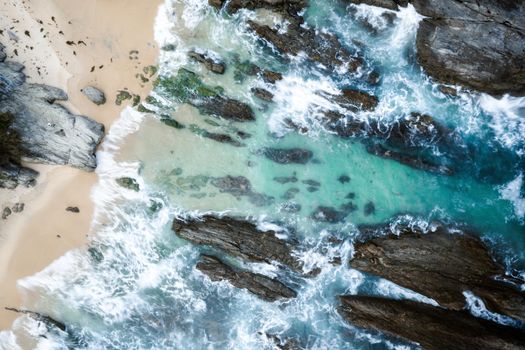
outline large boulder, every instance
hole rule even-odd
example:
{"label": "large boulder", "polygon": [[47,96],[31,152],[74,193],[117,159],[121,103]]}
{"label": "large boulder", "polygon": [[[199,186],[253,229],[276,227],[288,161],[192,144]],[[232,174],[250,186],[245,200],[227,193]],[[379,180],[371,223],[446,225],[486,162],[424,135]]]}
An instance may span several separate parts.
{"label": "large boulder", "polygon": [[338,310],[342,317],[350,323],[362,328],[386,333],[412,343],[416,343],[424,349],[429,350],[455,349],[459,350],[484,349],[525,349],[525,334],[522,330],[497,324],[483,319],[477,318],[464,311],[452,311],[413,301],[405,300],[394,300],[377,297],[361,296],[342,296],[340,299],[341,305]]}
{"label": "large boulder", "polygon": [[433,232],[426,232],[413,228],[388,226],[379,230],[373,229],[361,229],[367,235],[381,232],[388,235],[355,244],[355,257],[349,262],[353,268],[382,277],[433,299],[443,306],[453,310],[462,310],[466,304],[464,292],[470,291],[482,299],[489,310],[525,321],[525,294],[514,285],[501,281],[505,274],[504,268],[493,260],[484,244],[477,238],[466,233],[452,234],[444,227],[440,226]]}
{"label": "large boulder", "polygon": [[208,255],[202,255],[196,267],[199,270],[209,277],[213,281],[219,281],[226,280],[237,288],[245,289],[266,301],[272,302],[281,299],[296,298],[296,292],[288,287],[284,284],[276,279],[259,274],[235,268],[225,263],[216,257]]}

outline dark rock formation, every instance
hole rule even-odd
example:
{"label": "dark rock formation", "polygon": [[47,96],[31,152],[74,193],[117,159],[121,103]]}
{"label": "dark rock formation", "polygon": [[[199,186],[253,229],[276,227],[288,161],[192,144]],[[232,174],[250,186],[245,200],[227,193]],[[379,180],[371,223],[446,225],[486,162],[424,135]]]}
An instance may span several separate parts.
{"label": "dark rock formation", "polygon": [[131,190],[137,192],[141,189],[138,183],[134,178],[128,177],[122,177],[117,179],[116,178],[116,183],[120,186],[129,190]]}
{"label": "dark rock formation", "polygon": [[460,84],[473,89],[497,95],[508,93],[521,95],[525,93],[525,27],[523,20],[525,16],[525,3],[518,1],[463,0],[454,2],[435,0],[411,0],[419,13],[428,17],[421,22],[416,39],[418,60],[428,74],[445,83]]}
{"label": "dark rock formation", "polygon": [[207,215],[199,219],[186,221],[175,220],[172,227],[173,231],[180,237],[199,245],[207,245],[221,250],[231,255],[253,262],[262,262],[271,263],[275,261],[296,271],[300,272],[303,264],[292,255],[292,247],[290,242],[277,238],[276,232],[270,230],[265,232],[258,230],[255,224],[249,222],[228,217],[219,218],[214,216]]}
{"label": "dark rock formation", "polygon": [[78,207],[74,207],[70,206],[71,207],[67,207],[66,210],[67,211],[73,213],[79,213],[80,211]]}
{"label": "dark rock formation", "polygon": [[365,110],[370,111],[374,110],[378,104],[378,100],[376,96],[371,95],[366,92],[354,89],[342,89],[341,94],[339,95],[326,95],[327,98],[347,109],[351,111]]}
{"label": "dark rock formation", "polygon": [[292,164],[290,163],[299,164],[305,164],[309,162],[313,156],[312,151],[304,149],[296,148],[288,148],[290,149],[282,148],[266,148],[262,150],[262,154],[267,158],[277,163],[282,164]]}
{"label": "dark rock formation", "polygon": [[452,311],[417,302],[405,300],[393,300],[376,297],[360,296],[340,296],[340,302],[339,313],[350,323],[362,328],[383,332],[396,337],[419,344],[423,349],[430,350],[455,349],[461,350],[482,349],[525,349],[525,333],[518,329],[501,325],[482,319],[473,316],[464,311]]}
{"label": "dark rock formation", "polygon": [[298,12],[306,6],[308,0],[229,0],[231,1],[223,0],[208,0],[209,5],[221,10],[226,3],[225,10],[229,13],[234,13],[241,9],[245,9],[254,10],[260,8],[265,8],[280,12],[291,17],[296,17]]}
{"label": "dark rock formation", "polygon": [[258,35],[262,39],[269,43],[278,50],[281,54],[295,56],[303,52],[311,61],[319,63],[332,70],[342,65],[348,64],[350,70],[354,71],[362,64],[361,60],[354,58],[342,45],[337,37],[332,34],[321,32],[317,33],[314,29],[303,26],[301,20],[293,22],[287,27],[287,31],[283,33],[266,25],[262,25],[252,21],[248,21],[248,27]]}
{"label": "dark rock formation", "polygon": [[[496,280],[495,277],[506,275],[503,267],[494,262],[483,243],[473,236],[466,234],[450,234],[446,228],[440,226],[433,232],[426,233],[407,227],[397,228],[403,233],[399,236],[393,235],[373,239],[364,243],[356,243],[355,254],[349,265],[359,270],[380,276],[435,300],[441,305],[454,310],[462,310],[465,306],[465,299],[463,292],[470,291],[482,299],[489,310],[525,321],[525,294],[510,284]],[[383,228],[382,233],[393,233],[391,226]],[[366,233],[374,232],[375,229],[362,229]]]}
{"label": "dark rock formation", "polygon": [[347,213],[343,211],[338,210],[332,207],[320,206],[310,215],[312,219],[319,222],[336,223],[343,221],[347,215]]}
{"label": "dark rock formation", "polygon": [[7,220],[8,217],[12,214],[12,210],[8,207],[5,207],[2,212],[1,218],[3,219],[1,220]]}
{"label": "dark rock formation", "polygon": [[57,329],[63,332],[66,332],[67,328],[65,324],[50,317],[36,312],[25,310],[21,310],[14,308],[9,307],[5,307],[5,311],[6,310],[27,315],[38,321],[43,322],[48,328],[52,327]]}
{"label": "dark rock formation", "polygon": [[203,113],[239,122],[252,121],[256,119],[250,106],[242,102],[221,96],[214,96],[203,99],[197,99],[189,102],[200,110]]}
{"label": "dark rock formation", "polygon": [[234,268],[228,265],[216,257],[208,255],[201,255],[201,258],[196,267],[199,270],[205,274],[213,281],[219,281],[226,280],[237,288],[246,289],[264,300],[272,302],[281,299],[296,298],[296,292],[277,280],[263,275]]}
{"label": "dark rock formation", "polygon": [[104,93],[99,89],[92,86],[86,86],[85,88],[81,89],[81,91],[89,100],[98,105],[101,105],[106,103],[106,98]]}
{"label": "dark rock formation", "polygon": [[390,159],[413,168],[444,175],[453,175],[453,170],[445,165],[441,165],[433,163],[421,157],[420,156],[388,149],[379,144],[371,144],[366,147],[367,152],[383,158]]}
{"label": "dark rock formation", "polygon": [[226,67],[225,63],[221,60],[213,57],[207,53],[193,50],[188,53],[189,57],[201,63],[209,70],[214,73],[219,74],[224,74]]}
{"label": "dark rock formation", "polygon": [[265,101],[270,102],[272,101],[274,96],[272,93],[265,89],[261,88],[252,88],[251,91],[254,95],[260,99]]}
{"label": "dark rock formation", "polygon": [[86,117],[73,115],[62,106],[53,102],[67,100],[66,92],[46,85],[26,83],[26,75],[22,72],[24,66],[15,62],[4,61],[6,56],[2,54],[0,61],[0,187],[13,188],[20,184],[30,186],[34,185],[38,173],[19,164],[23,160],[30,162],[73,166],[91,172],[96,166],[95,150],[103,136],[104,126]]}

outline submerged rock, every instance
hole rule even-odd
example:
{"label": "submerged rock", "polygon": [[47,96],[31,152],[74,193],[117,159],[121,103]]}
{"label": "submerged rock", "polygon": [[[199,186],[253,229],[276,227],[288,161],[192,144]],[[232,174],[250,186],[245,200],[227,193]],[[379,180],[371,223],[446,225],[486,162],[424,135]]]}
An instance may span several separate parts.
{"label": "submerged rock", "polygon": [[266,148],[262,150],[262,154],[267,158],[274,162],[281,164],[305,164],[309,162],[313,156],[313,152],[309,150],[297,148]]}
{"label": "submerged rock", "polygon": [[455,349],[461,350],[482,349],[523,349],[525,345],[525,333],[521,330],[501,325],[482,319],[473,316],[464,311],[454,311],[408,300],[394,300],[377,297],[351,295],[353,296],[340,296],[341,305],[338,310],[342,317],[350,323],[361,328],[383,332],[406,341],[419,344],[423,349],[430,350]]}
{"label": "submerged rock", "polygon": [[439,81],[452,84],[459,84],[477,90],[497,95],[508,93],[520,95],[525,94],[525,28],[522,21],[525,16],[525,6],[524,2],[500,1],[460,1],[452,2],[436,0],[413,0],[412,2],[417,11],[428,18],[423,19],[418,30],[416,42],[418,61],[427,73]]}
{"label": "submerged rock", "polygon": [[[355,244],[355,257],[349,262],[354,269],[377,275],[435,300],[441,305],[453,310],[462,310],[466,305],[464,292],[469,291],[481,298],[489,310],[521,320],[525,320],[525,294],[512,285],[495,279],[505,275],[505,270],[493,260],[484,244],[477,238],[468,234],[452,234],[444,227],[438,227],[435,232],[426,232],[402,226],[400,236],[394,235],[392,226],[383,228],[382,233],[390,233],[390,236],[375,238],[367,242]],[[363,229],[364,232],[374,232],[376,229]]]}
{"label": "submerged rock", "polygon": [[274,198],[254,191],[250,182],[246,177],[240,176],[226,176],[212,179],[211,185],[219,189],[221,193],[226,193],[230,194],[238,199],[242,197],[247,197],[250,202],[256,206],[260,207],[269,205],[274,202]]}
{"label": "submerged rock", "polygon": [[92,86],[86,86],[85,88],[81,89],[81,91],[89,100],[98,105],[101,105],[106,103],[106,98],[104,93],[99,89]]}
{"label": "submerged rock", "polygon": [[140,191],[140,187],[138,183],[134,178],[128,177],[123,177],[116,179],[116,183],[120,186],[127,189],[133,191],[138,192]]}
{"label": "submerged rock", "polygon": [[275,231],[271,230],[267,231],[260,231],[255,224],[242,220],[226,217],[221,218],[209,215],[206,215],[199,219],[191,219],[187,221],[175,220],[173,224],[172,228],[176,235],[191,242],[201,245],[207,245],[221,250],[231,255],[253,262],[262,262],[271,263],[275,261],[296,271],[300,272],[302,269],[302,263],[292,254],[293,248],[290,241],[283,240],[278,238]]}
{"label": "submerged rock", "polygon": [[332,207],[323,206],[319,206],[311,215],[312,219],[319,222],[336,223],[342,222],[346,217],[348,213],[344,211],[340,211]]}
{"label": "submerged rock", "polygon": [[342,106],[349,110],[354,111],[361,110],[372,111],[377,107],[378,103],[378,98],[364,91],[353,89],[343,89],[340,95],[326,95],[330,100]]}
{"label": "submerged rock", "polygon": [[207,275],[213,281],[219,281],[226,280],[237,288],[246,289],[264,300],[272,302],[281,299],[296,298],[297,293],[278,280],[259,274],[234,268],[228,265],[216,257],[208,255],[202,255],[196,267],[200,271]]}
{"label": "submerged rock", "polygon": [[193,50],[188,53],[189,57],[201,63],[209,70],[214,73],[219,74],[224,74],[225,70],[226,70],[226,66],[224,62],[218,58],[214,57],[207,53],[198,51],[197,50]]}
{"label": "submerged rock", "polygon": [[180,69],[176,76],[158,78],[155,83],[155,87],[168,99],[174,99],[181,103],[187,103],[197,108],[202,113],[231,120],[241,122],[252,121],[256,119],[250,106],[242,102],[223,96],[224,89],[219,86],[209,86],[203,83],[197,74],[185,69]]}

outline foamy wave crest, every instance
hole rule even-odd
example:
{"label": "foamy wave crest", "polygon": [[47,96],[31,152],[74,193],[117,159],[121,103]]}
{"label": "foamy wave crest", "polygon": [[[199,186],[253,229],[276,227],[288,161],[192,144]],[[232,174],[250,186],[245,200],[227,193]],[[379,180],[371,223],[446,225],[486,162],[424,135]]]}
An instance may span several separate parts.
{"label": "foamy wave crest", "polygon": [[489,320],[500,324],[505,325],[516,327],[525,327],[525,323],[516,320],[506,316],[492,312],[486,309],[485,305],[481,298],[477,297],[476,295],[469,291],[464,291],[463,294],[466,298],[467,308],[474,316]]}
{"label": "foamy wave crest", "polygon": [[522,192],[523,187],[525,186],[523,182],[524,180],[524,176],[522,172],[513,180],[499,189],[502,198],[509,201],[513,204],[516,217],[520,220],[525,220],[525,196]]}
{"label": "foamy wave crest", "polygon": [[491,117],[491,121],[489,125],[495,133],[496,137],[504,146],[517,151],[519,155],[525,155],[525,97],[514,97],[505,95],[499,99],[486,94],[482,94],[479,99],[479,103],[484,112]]}

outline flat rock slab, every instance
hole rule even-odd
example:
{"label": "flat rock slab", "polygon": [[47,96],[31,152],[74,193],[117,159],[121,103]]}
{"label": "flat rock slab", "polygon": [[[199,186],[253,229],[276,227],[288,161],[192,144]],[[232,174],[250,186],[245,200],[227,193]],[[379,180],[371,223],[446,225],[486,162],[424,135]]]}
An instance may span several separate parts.
{"label": "flat rock slab", "polygon": [[353,268],[382,277],[433,299],[443,306],[453,310],[462,310],[465,306],[465,299],[463,292],[470,291],[482,299],[489,310],[521,320],[525,320],[525,294],[510,284],[498,281],[493,278],[505,274],[503,267],[494,262],[484,244],[476,237],[465,234],[449,234],[445,228],[441,227],[435,231],[424,234],[407,228],[400,236],[392,235],[372,239],[364,243],[356,243],[355,248],[355,257],[349,262]]}
{"label": "flat rock slab", "polygon": [[417,302],[405,300],[393,300],[376,297],[360,296],[340,296],[341,305],[338,310],[342,317],[350,323],[358,327],[374,330],[417,343],[426,350],[461,349],[467,350],[478,349],[525,349],[525,334],[522,330],[497,324],[483,319],[477,318],[464,311],[452,311]]}
{"label": "flat rock slab", "polygon": [[299,260],[292,255],[293,248],[289,241],[279,239],[274,231],[260,231],[253,223],[229,217],[218,217],[207,215],[199,219],[195,219],[187,221],[174,220],[172,228],[176,235],[196,244],[211,246],[221,250],[231,255],[253,262],[264,262],[268,263],[277,262],[290,268],[295,271],[302,272],[302,265]]}
{"label": "flat rock slab", "polygon": [[213,281],[219,281],[226,280],[234,286],[238,288],[245,289],[264,300],[272,302],[281,299],[296,298],[296,292],[277,280],[263,275],[234,268],[214,256],[206,255],[201,255],[201,258],[196,267],[200,271],[207,275]]}

